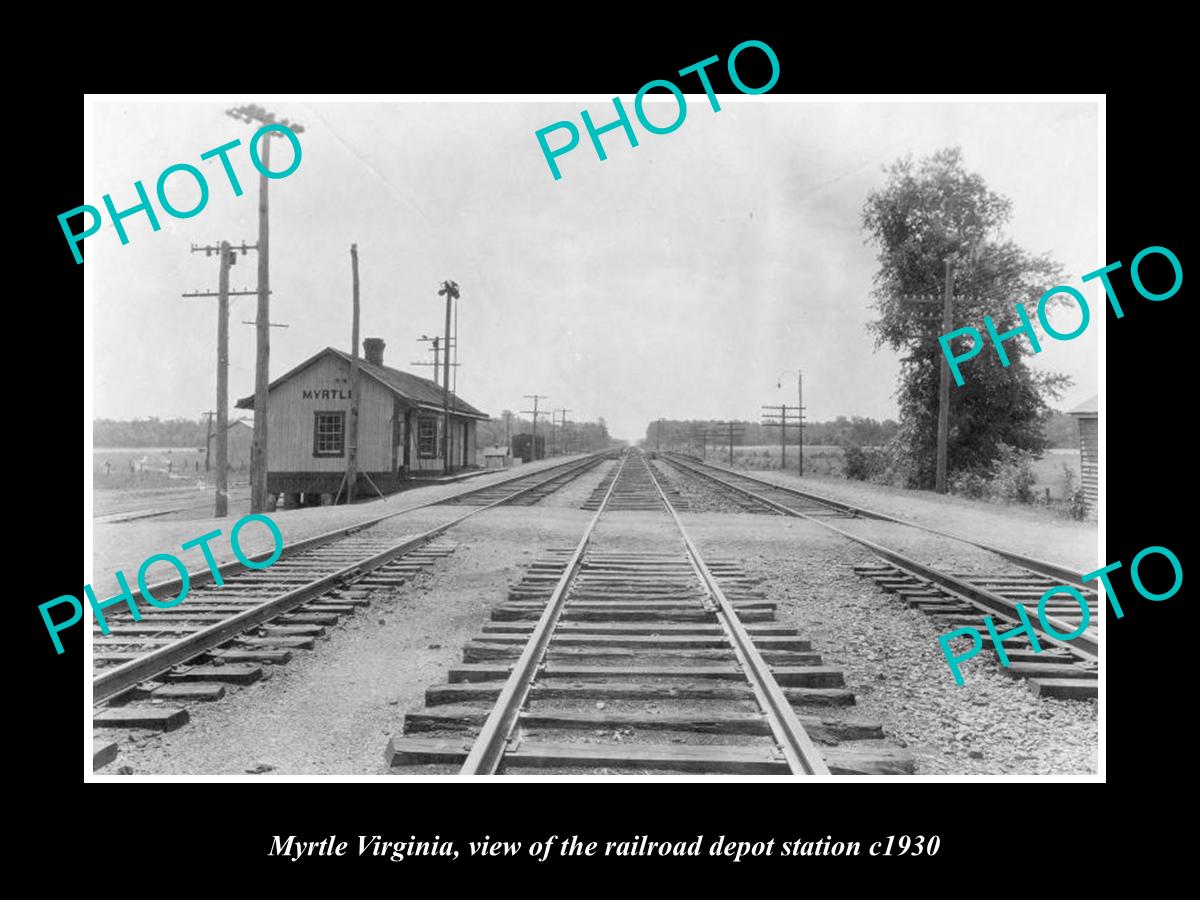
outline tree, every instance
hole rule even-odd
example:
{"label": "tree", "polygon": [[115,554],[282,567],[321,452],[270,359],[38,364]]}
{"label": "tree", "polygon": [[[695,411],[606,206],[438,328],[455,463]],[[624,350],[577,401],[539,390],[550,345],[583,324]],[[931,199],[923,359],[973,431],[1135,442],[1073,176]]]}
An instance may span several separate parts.
{"label": "tree", "polygon": [[[910,156],[887,168],[887,185],[869,193],[861,219],[867,242],[878,247],[879,269],[874,276],[873,307],[880,316],[868,326],[879,345],[904,352],[897,394],[901,412],[900,429],[891,443],[892,460],[909,487],[930,488],[934,485],[938,387],[942,353],[939,340],[947,259],[954,265],[953,318],[955,325],[978,324],[989,314],[1001,334],[1019,325],[1016,303],[1033,310],[1048,287],[1064,282],[1059,265],[1047,255],[1035,256],[998,234],[1011,215],[1011,201],[989,190],[980,175],[965,171],[960,148],[950,148],[914,164]],[[1005,368],[988,346],[964,369],[965,385],[951,388],[948,445],[949,473],[987,470],[1000,452],[1000,444],[1040,453],[1047,441],[1042,426],[1049,398],[1057,398],[1070,383],[1068,376],[1032,371],[1024,362],[1031,349],[1026,337],[1020,336],[1003,343],[1011,364]],[[970,339],[958,338],[954,352],[964,352]],[[1064,302],[1059,296],[1049,302],[1052,307]]]}

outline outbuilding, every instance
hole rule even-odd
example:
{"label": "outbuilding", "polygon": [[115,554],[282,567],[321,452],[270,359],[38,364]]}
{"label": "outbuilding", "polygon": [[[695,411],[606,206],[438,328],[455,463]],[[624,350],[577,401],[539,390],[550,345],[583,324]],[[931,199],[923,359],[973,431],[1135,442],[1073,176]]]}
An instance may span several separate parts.
{"label": "outbuilding", "polygon": [[1098,503],[1098,396],[1094,396],[1068,412],[1076,419],[1078,425],[1081,468],[1081,484],[1088,509],[1093,514],[1097,513]]}
{"label": "outbuilding", "polygon": [[237,473],[248,473],[253,435],[253,429],[252,420],[242,419],[236,420],[230,424],[227,430],[227,459],[230,469]]}
{"label": "outbuilding", "polygon": [[[448,399],[450,468],[454,471],[475,466],[476,423],[489,417],[431,380],[383,365],[384,340],[368,337],[360,363],[360,383],[357,496],[374,495],[376,486],[384,495],[399,490],[408,480],[444,476],[444,404]],[[328,346],[272,382],[269,388],[267,493],[287,495],[288,506],[310,501],[314,495],[345,495],[347,433],[351,403],[351,354]],[[253,410],[253,395],[237,401],[237,408]]]}

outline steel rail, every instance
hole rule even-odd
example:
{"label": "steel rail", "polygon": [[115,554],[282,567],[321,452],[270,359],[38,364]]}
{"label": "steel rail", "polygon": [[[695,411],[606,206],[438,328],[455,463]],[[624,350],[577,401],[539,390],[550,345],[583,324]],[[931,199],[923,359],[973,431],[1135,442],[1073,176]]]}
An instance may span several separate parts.
{"label": "steel rail", "polygon": [[599,507],[587,526],[553,591],[520,656],[517,660],[494,705],[465,760],[459,775],[494,775],[498,770],[515,727],[564,606],[566,595],[579,569],[597,523],[605,511],[630,455],[626,451]]}
{"label": "steel rail", "polygon": [[[991,552],[1031,571],[1070,584],[1082,584],[1081,574],[1063,565],[1023,555],[932,527],[835,500],[791,486],[780,485],[710,462],[691,459],[684,454],[663,451],[662,455],[669,461],[675,462],[679,457],[688,461],[683,465],[702,466],[718,470],[760,485],[821,503],[861,516],[891,522],[970,544],[986,551]],[[710,477],[709,473],[693,468],[697,474]]]}
{"label": "steel rail", "polygon": [[[363,575],[432,540],[469,518],[513,500],[540,487],[546,479],[486,505],[474,508],[454,519],[360,561],[191,634],[130,661],[103,671],[92,679],[93,705],[102,703],[197,656],[210,650],[250,628],[270,620],[350,579]],[[370,526],[400,513],[394,513],[340,532],[347,534]],[[292,546],[311,545],[315,538]]]}
{"label": "steel rail", "polygon": [[789,767],[794,775],[825,776],[831,773],[818,749],[796,716],[789,701],[737,615],[736,611],[710,570],[665,493],[655,473],[642,457],[655,488],[678,529],[687,550],[688,556],[706,591],[716,601],[719,620],[764,713],[776,742],[783,753]]}
{"label": "steel rail", "polygon": [[[282,548],[280,560],[299,551],[311,549],[374,526],[389,519],[466,497],[484,490],[501,486],[526,478],[552,473],[557,477],[567,472],[600,462],[609,450],[603,450],[531,473],[522,473],[479,487],[472,487],[465,491],[385,514],[363,522],[339,528],[297,541]],[[182,586],[182,578],[170,578],[146,587],[151,596],[174,595]],[[215,581],[212,569],[206,567],[188,573],[189,585],[194,588]],[[236,559],[217,566],[217,572],[222,576],[236,574],[246,568]],[[276,551],[272,550],[253,554],[247,557],[252,562],[264,561]],[[144,600],[143,591],[132,590],[131,595],[135,603]],[[524,489],[507,500],[512,499],[528,491]],[[539,487],[550,479],[545,479],[532,487]]]}
{"label": "steel rail", "polygon": [[[739,486],[675,460],[671,460],[682,467],[750,497],[787,515],[813,522],[865,547],[877,555],[896,565],[908,574],[923,578],[956,593],[980,606],[1000,614],[1010,621],[1020,621],[1016,608],[1021,604],[981,587],[918,562],[898,552],[846,531],[818,518],[790,508],[746,488]],[[1059,640],[1039,629],[1040,639],[1094,661],[1098,657],[1098,641],[1085,633],[1069,641]],[[1055,617],[1045,616],[1045,622],[1061,633],[1071,633],[1077,628]]]}

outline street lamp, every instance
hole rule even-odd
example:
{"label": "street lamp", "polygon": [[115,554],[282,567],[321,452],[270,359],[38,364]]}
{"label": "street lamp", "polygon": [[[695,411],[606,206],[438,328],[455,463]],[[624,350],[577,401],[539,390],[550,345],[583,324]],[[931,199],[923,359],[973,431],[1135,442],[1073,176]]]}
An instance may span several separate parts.
{"label": "street lamp", "polygon": [[[268,178],[271,138],[283,136],[281,131],[271,131],[264,134],[261,159],[259,202],[258,274],[258,299],[256,325],[256,359],[253,439],[251,453],[251,513],[266,512],[267,498],[267,460],[268,438],[267,431],[269,378],[269,319]],[[282,125],[296,133],[304,132],[303,126],[281,119],[258,105],[247,105],[226,110],[226,115],[247,124]]]}
{"label": "street lamp", "polygon": [[799,369],[795,370],[786,370],[777,375],[777,389],[782,389],[782,377],[793,372],[797,375],[797,389],[798,393],[797,416],[799,434],[798,449],[799,462],[798,463],[798,472],[799,476],[803,476],[803,411],[804,409],[802,401],[802,372]]}

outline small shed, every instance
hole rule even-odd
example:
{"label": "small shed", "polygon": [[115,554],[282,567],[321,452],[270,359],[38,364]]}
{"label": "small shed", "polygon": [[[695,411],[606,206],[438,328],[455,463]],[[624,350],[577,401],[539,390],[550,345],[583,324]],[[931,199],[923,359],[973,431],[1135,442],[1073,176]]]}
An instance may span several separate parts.
{"label": "small shed", "polygon": [[251,447],[253,440],[253,423],[243,418],[236,420],[229,424],[227,431],[227,459],[229,467],[234,472],[243,472],[248,473],[250,460]]}
{"label": "small shed", "polygon": [[1090,512],[1095,514],[1098,507],[1098,396],[1094,396],[1068,412],[1076,419],[1078,425],[1081,467],[1081,482],[1086,502]]}
{"label": "small shed", "polygon": [[484,449],[483,454],[486,469],[502,469],[507,466],[509,454],[507,448],[498,446],[493,446]]}

